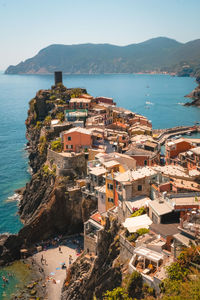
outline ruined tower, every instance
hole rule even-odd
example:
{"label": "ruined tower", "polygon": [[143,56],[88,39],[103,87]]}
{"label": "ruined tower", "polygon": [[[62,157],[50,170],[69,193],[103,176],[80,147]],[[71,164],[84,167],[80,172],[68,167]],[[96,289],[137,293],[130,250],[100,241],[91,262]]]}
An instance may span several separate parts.
{"label": "ruined tower", "polygon": [[62,71],[55,71],[54,73],[55,85],[60,84],[58,83],[62,83]]}

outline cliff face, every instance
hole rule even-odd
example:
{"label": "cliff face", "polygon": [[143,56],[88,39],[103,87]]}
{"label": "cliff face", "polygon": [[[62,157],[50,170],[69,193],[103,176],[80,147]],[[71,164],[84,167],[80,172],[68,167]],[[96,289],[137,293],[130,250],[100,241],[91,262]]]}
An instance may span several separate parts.
{"label": "cliff face", "polygon": [[198,84],[198,85],[189,95],[185,96],[192,99],[192,101],[190,102],[188,102],[184,105],[187,106],[196,106],[200,107],[200,77],[199,75],[196,79],[196,80]]}
{"label": "cliff face", "polygon": [[102,299],[102,295],[108,290],[112,290],[113,289],[121,284],[122,276],[119,266],[114,262],[119,254],[119,243],[116,237],[118,230],[118,226],[116,220],[114,220],[110,223],[108,219],[104,230],[102,232],[98,244],[98,255],[97,257],[86,255],[80,258],[73,264],[71,268],[68,272],[66,280],[63,288],[61,300],[86,300],[93,300],[93,296],[95,295],[97,299]]}
{"label": "cliff face", "polygon": [[[29,157],[30,165],[33,171],[32,179],[26,186],[19,208],[19,213],[21,218],[24,223],[24,227],[19,231],[19,236],[25,240],[26,244],[34,243],[37,241],[43,240],[55,235],[62,234],[70,234],[82,231],[83,223],[82,213],[85,211],[84,207],[94,209],[88,198],[86,205],[82,205],[82,197],[80,188],[71,193],[68,192],[68,188],[74,185],[77,178],[87,171],[85,170],[79,175],[79,169],[72,170],[65,176],[56,176],[55,171],[51,171],[44,167],[47,157],[47,150],[50,140],[56,138],[58,133],[52,132],[46,120],[47,115],[55,116],[59,111],[56,104],[55,98],[58,97],[60,101],[66,101],[70,98],[70,94],[74,93],[74,89],[68,89],[61,85],[50,90],[42,90],[37,93],[35,98],[30,101],[30,108],[28,112],[28,117],[26,121]],[[87,91],[83,90],[79,91],[83,93]]]}
{"label": "cliff face", "polygon": [[27,244],[33,243],[37,241],[44,240],[51,236],[66,233],[71,233],[80,232],[82,229],[82,212],[81,207],[82,199],[80,190],[73,194],[73,198],[67,192],[67,182],[62,179],[64,178],[57,178],[52,175],[44,175],[41,171],[34,175],[31,181],[27,186],[24,195],[23,200],[20,206],[20,213],[25,225],[19,232],[19,236],[25,238]]}
{"label": "cliff face", "polygon": [[[29,109],[26,124],[27,131],[26,135],[28,142],[29,162],[32,169],[32,177],[30,181],[22,191],[22,199],[19,206],[19,213],[24,225],[17,235],[8,235],[0,236],[0,265],[7,263],[20,257],[20,249],[23,247],[28,247],[36,242],[47,239],[53,236],[61,234],[71,234],[81,232],[83,228],[83,221],[85,220],[86,212],[89,208],[89,213],[96,208],[91,199],[82,199],[81,188],[73,190],[77,180],[86,173],[86,164],[80,168],[69,170],[65,176],[57,176],[54,169],[50,170],[46,164],[48,146],[51,140],[59,136],[59,131],[53,132],[49,125],[49,118],[53,117],[60,112],[60,103],[64,103],[69,99],[72,94],[81,93],[86,93],[85,89],[68,89],[61,84],[49,90],[40,90],[36,95],[29,103]],[[71,187],[74,192],[69,192]]]}

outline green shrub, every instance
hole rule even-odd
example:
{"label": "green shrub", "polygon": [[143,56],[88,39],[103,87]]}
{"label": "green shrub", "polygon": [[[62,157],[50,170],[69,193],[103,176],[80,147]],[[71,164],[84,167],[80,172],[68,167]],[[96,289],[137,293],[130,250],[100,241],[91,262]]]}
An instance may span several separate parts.
{"label": "green shrub", "polygon": [[54,141],[51,142],[51,149],[54,151],[58,152],[62,152],[62,145],[60,137],[58,140]]}
{"label": "green shrub", "polygon": [[63,112],[59,112],[58,114],[57,112],[56,118],[59,119],[62,123],[65,119],[65,116]]}
{"label": "green shrub", "polygon": [[136,233],[132,233],[134,234],[129,235],[127,239],[128,239],[129,242],[133,242],[138,238],[138,234]]}
{"label": "green shrub", "polygon": [[141,296],[143,283],[142,279],[142,275],[139,273],[135,271],[131,274],[131,275],[127,285],[127,289],[128,295],[129,297],[138,298]]}
{"label": "green shrub", "polygon": [[185,266],[182,266],[178,263],[180,262],[176,262],[172,263],[168,268],[167,266],[167,270],[168,278],[171,280],[177,280],[175,281],[183,280],[187,275],[189,271]]}
{"label": "green shrub", "polygon": [[103,296],[103,300],[131,300],[131,298],[129,298],[127,293],[122,287],[118,287],[116,288],[111,291],[107,291]]}
{"label": "green shrub", "polygon": [[74,88],[73,90],[72,88],[71,98],[75,98],[79,97],[82,93],[81,89],[79,88]]}
{"label": "green shrub", "polygon": [[38,129],[40,129],[42,126],[42,122],[38,121],[37,122],[35,128]]}
{"label": "green shrub", "polygon": [[147,213],[145,212],[147,211],[145,207],[142,207],[140,208],[131,215],[131,217],[134,217],[139,216]]}
{"label": "green shrub", "polygon": [[51,95],[53,96],[50,96],[50,100],[56,100],[56,96],[55,95]]}
{"label": "green shrub", "polygon": [[38,149],[41,156],[43,153],[44,153],[47,148],[47,141],[45,136],[41,136],[40,139],[40,143],[39,141]]}
{"label": "green shrub", "polygon": [[46,126],[50,126],[51,124],[51,120],[52,120],[51,116],[47,116],[44,121],[44,125]]}
{"label": "green shrub", "polygon": [[141,228],[137,230],[137,232],[139,235],[140,236],[141,236],[149,232],[149,229],[145,228]]}

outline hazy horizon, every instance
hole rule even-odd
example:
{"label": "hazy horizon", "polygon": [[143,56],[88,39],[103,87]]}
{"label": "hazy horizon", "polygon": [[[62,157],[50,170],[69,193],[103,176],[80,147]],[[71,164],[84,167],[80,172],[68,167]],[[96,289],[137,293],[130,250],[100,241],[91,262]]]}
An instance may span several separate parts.
{"label": "hazy horizon", "polygon": [[52,44],[62,44],[66,45],[91,43],[94,44],[102,44],[106,43],[121,46],[143,42],[150,39],[158,37],[166,37],[177,40],[178,42],[185,43],[199,38],[199,29],[200,22],[199,17],[200,1],[194,0],[187,2],[183,0],[168,0],[166,3],[159,0],[120,0],[116,1],[112,0],[99,2],[90,0],[75,0],[72,2],[68,0],[57,0],[56,3],[52,0],[34,1],[20,0],[0,0],[0,24],[2,29],[0,35],[1,40],[0,57],[0,70],[4,70],[10,65],[15,65],[22,61],[34,56],[42,49]]}

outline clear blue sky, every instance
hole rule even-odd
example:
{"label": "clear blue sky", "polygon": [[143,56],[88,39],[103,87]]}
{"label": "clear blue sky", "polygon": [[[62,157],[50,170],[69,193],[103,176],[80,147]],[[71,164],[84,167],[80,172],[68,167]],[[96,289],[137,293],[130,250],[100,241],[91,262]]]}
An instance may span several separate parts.
{"label": "clear blue sky", "polygon": [[161,36],[165,36],[184,42],[200,38],[200,34],[199,30],[200,26],[200,0],[0,0],[0,70],[4,69],[11,64],[16,64],[35,55],[41,49],[51,44],[62,44],[97,43],[110,43],[118,45],[124,45],[141,42],[150,38]]}

